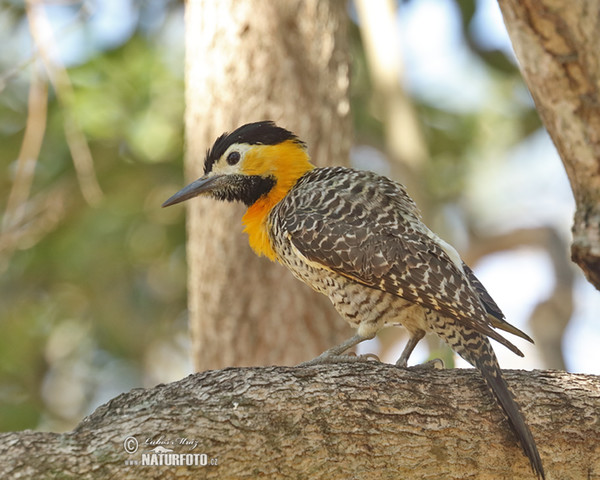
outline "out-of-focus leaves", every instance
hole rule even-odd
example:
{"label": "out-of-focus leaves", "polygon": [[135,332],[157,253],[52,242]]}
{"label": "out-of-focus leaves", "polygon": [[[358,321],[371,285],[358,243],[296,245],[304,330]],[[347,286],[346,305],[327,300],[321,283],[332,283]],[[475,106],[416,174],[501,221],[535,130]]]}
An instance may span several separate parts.
{"label": "out-of-focus leaves", "polygon": [[[495,49],[491,50],[487,50],[479,48],[475,48],[473,49],[484,62],[489,66],[500,72],[507,74],[515,75],[519,72],[515,65],[506,55],[503,51]],[[472,42],[469,45],[477,45]]]}
{"label": "out-of-focus leaves", "polygon": [[176,152],[182,152],[182,116],[183,94],[181,80],[166,68],[160,57],[148,47],[145,40],[135,36],[123,49],[95,58],[81,67],[72,70],[71,78],[77,88],[73,107],[83,129],[90,140],[120,141],[120,146],[133,154],[138,161],[153,162],[172,160]]}
{"label": "out-of-focus leaves", "polygon": [[[67,107],[88,139],[95,166],[105,197],[95,209],[86,204],[81,195],[63,129],[64,112],[51,91],[46,133],[34,177],[32,196],[60,186],[64,197],[64,217],[48,232],[33,243],[25,241],[9,258],[3,258],[6,269],[0,277],[0,431],[33,428],[60,430],[70,428],[98,403],[129,388],[167,379],[145,371],[152,366],[150,350],[159,351],[185,365],[185,356],[179,338],[186,333],[185,312],[186,295],[185,238],[183,210],[163,211],[159,205],[182,184],[183,112],[183,49],[167,52],[160,23],[153,22],[153,36],[140,31],[120,47],[110,51],[99,51],[83,64],[67,69],[75,93]],[[11,80],[0,94],[0,169],[0,186],[5,193],[11,188],[11,173],[26,123],[27,105],[27,71]],[[182,14],[180,2],[171,2],[179,8],[164,10],[163,24]],[[6,195],[0,198],[0,211],[6,203]],[[0,64],[0,73],[13,66]],[[15,23],[23,20],[15,14]],[[170,375],[163,367],[161,375]]]}

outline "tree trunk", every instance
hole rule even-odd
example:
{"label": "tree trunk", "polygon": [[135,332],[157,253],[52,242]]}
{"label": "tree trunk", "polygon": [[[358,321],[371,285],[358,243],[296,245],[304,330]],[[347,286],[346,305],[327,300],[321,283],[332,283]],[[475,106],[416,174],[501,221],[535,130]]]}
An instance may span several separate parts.
{"label": "tree trunk", "polygon": [[600,5],[597,0],[578,0],[574,2],[551,0],[498,0],[524,77],[534,99],[539,114],[555,144],[565,166],[576,201],[576,210],[573,228],[572,258],[582,269],[590,282],[600,289],[600,58],[598,51],[600,44]]}
{"label": "tree trunk", "polygon": [[[190,180],[201,176],[205,152],[219,135],[250,121],[270,119],[294,132],[307,143],[314,162],[319,165],[343,164],[347,162],[351,140],[348,92],[349,75],[346,1],[294,0],[281,1],[263,0],[189,0],[186,5],[186,99],[187,173]],[[292,364],[309,359],[351,335],[351,331],[333,309],[328,299],[311,291],[282,267],[256,257],[250,249],[241,225],[243,206],[219,203],[209,199],[196,199],[189,203],[188,220],[189,303],[194,362],[197,370],[235,365]]]}
{"label": "tree trunk", "polygon": [[[433,478],[456,479],[535,479],[528,463],[479,374],[473,369],[418,372],[372,362],[300,368],[278,367],[235,368],[192,375],[178,382],[149,389],[135,389],[98,408],[72,432],[62,434],[30,431],[0,434],[0,478],[95,478],[136,479],[140,478],[273,479],[386,479]],[[536,440],[549,479],[591,479],[600,477],[600,377],[551,371],[505,371],[506,377],[514,390]],[[158,447],[171,451],[163,453],[151,452]]]}

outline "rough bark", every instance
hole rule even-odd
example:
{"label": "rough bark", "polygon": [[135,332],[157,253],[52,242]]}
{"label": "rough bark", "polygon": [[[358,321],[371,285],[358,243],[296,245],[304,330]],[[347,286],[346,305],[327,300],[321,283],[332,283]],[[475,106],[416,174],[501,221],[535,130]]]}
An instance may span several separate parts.
{"label": "rough bark", "polygon": [[[479,479],[533,479],[529,465],[475,369],[419,372],[376,363],[359,363],[300,368],[278,367],[232,368],[192,375],[178,382],[149,389],[135,389],[98,408],[73,431],[61,434],[30,431],[0,434],[0,478],[110,478],[329,479],[388,479],[411,478]],[[507,379],[514,390],[538,444],[548,480],[594,478],[600,477],[600,377],[551,371],[505,371]],[[205,456],[206,465],[142,465],[144,453],[152,462],[151,450],[160,445],[178,455],[197,454],[200,464]],[[131,455],[124,450],[136,444],[139,448]],[[164,453],[162,463],[177,458]],[[185,461],[194,457],[177,457]]]}
{"label": "rough bark", "polygon": [[[311,156],[317,165],[347,163],[351,139],[348,92],[349,72],[345,1],[291,0],[285,1],[191,0],[186,3],[186,103],[187,171],[189,180],[200,177],[205,152],[218,135],[250,121],[270,119],[293,131],[308,143]],[[189,303],[194,363],[198,370],[234,365],[293,364],[314,356],[352,334],[334,311],[327,298],[313,292],[283,268],[257,257],[251,252],[241,226],[243,206],[218,203],[208,199],[195,199],[188,204]]]}
{"label": "rough bark", "polygon": [[525,80],[534,99],[539,114],[555,144],[564,164],[576,200],[576,210],[573,228],[572,259],[581,267],[589,281],[600,289],[600,59],[598,52],[600,41],[600,5],[597,0],[580,0],[573,2],[561,0],[498,0]]}

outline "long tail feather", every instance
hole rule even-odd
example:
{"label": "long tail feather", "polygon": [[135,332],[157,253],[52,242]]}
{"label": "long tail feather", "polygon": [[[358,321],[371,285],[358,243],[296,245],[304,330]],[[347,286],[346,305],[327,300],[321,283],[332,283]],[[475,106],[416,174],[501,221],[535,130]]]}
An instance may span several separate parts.
{"label": "long tail feather", "polygon": [[494,359],[490,362],[484,358],[475,364],[484,378],[487,385],[496,398],[505,414],[507,419],[525,454],[529,459],[532,469],[539,478],[545,479],[545,475],[542,463],[535,441],[531,432],[525,421],[520,409],[499,368],[496,361],[495,356],[490,346],[489,348]]}
{"label": "long tail feather", "polygon": [[450,345],[455,352],[477,368],[481,373],[488,387],[502,409],[508,421],[513,432],[530,462],[532,469],[539,479],[545,480],[545,475],[541,459],[533,436],[512,393],[503,377],[496,357],[488,338],[475,330],[458,323],[454,320],[446,317],[440,317],[436,312],[431,312],[428,316],[429,323],[433,331]]}

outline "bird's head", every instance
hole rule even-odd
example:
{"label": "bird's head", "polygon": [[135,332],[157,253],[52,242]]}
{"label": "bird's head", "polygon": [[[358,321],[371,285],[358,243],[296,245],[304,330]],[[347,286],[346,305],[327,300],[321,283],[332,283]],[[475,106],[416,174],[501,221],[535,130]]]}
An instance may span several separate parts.
{"label": "bird's head", "polygon": [[204,165],[204,175],[175,194],[164,203],[163,208],[200,195],[209,195],[219,200],[240,201],[249,206],[253,205],[260,199],[270,198],[268,203],[273,204],[280,200],[304,173],[313,168],[306,151],[306,145],[292,133],[270,121],[263,121],[244,125],[232,132],[221,135],[207,152]]}

